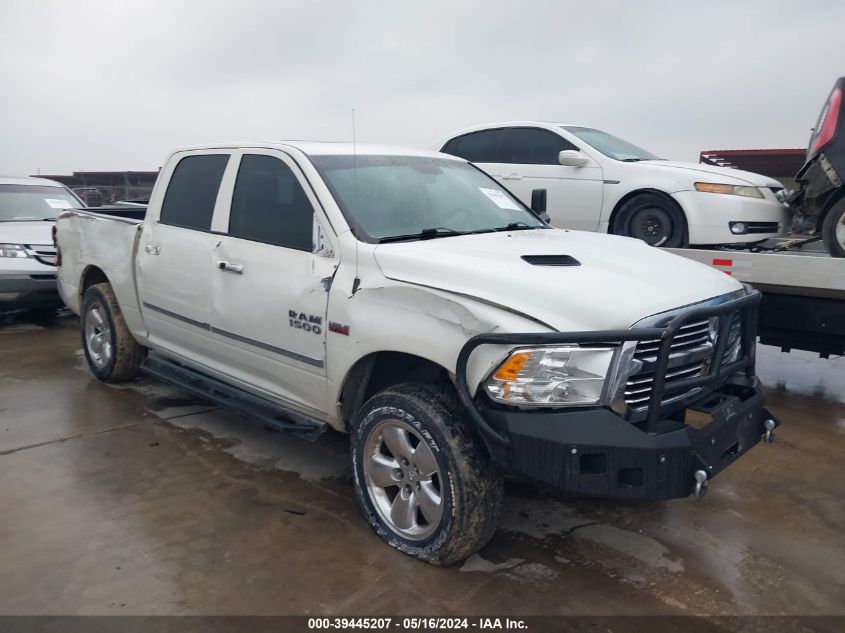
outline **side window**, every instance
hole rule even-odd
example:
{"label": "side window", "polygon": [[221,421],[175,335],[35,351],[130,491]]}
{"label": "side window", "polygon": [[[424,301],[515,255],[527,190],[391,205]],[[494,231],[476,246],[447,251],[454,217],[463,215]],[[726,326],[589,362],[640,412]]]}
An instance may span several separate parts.
{"label": "side window", "polygon": [[200,155],[188,156],[180,160],[171,176],[162,206],[159,221],[164,224],[206,231],[210,229],[216,199],[223,174],[229,159],[229,154],[220,155]]}
{"label": "side window", "polygon": [[313,208],[295,175],[283,161],[272,156],[247,154],[242,157],[235,185],[229,223],[229,235],[289,248],[311,252],[313,237]]}
{"label": "side window", "polygon": [[535,128],[509,128],[503,147],[501,162],[512,164],[559,165],[558,155],[560,151],[577,149],[575,146],[562,137],[547,130]]}
{"label": "side window", "polygon": [[476,163],[495,163],[500,162],[498,156],[500,143],[505,129],[495,129],[470,133],[450,140],[444,147],[442,151]]}

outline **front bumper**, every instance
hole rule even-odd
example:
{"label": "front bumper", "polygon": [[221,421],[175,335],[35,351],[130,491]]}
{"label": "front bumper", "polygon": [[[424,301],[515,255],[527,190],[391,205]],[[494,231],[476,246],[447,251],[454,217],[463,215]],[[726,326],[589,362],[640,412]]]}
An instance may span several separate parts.
{"label": "front bumper", "polygon": [[[764,190],[764,198],[757,198],[692,191],[680,191],[671,195],[680,204],[687,217],[689,241],[690,245],[702,245],[748,243],[783,236],[792,229],[792,210],[786,205],[775,198],[771,191]],[[778,229],[768,232],[757,232],[741,234],[732,233],[729,225],[733,222],[742,222],[748,225],[776,224]]]}
{"label": "front bumper", "polygon": [[678,421],[676,430],[650,435],[606,408],[572,411],[561,410],[547,413],[508,410],[482,405],[481,412],[489,424],[506,435],[510,441],[508,449],[494,451],[499,466],[507,472],[571,493],[614,498],[661,500],[686,497],[696,491],[695,471],[705,471],[708,482],[762,440],[767,430],[766,421],[775,419],[763,405],[763,396],[757,379],[736,378],[687,409],[698,417],[713,418],[699,429]]}
{"label": "front bumper", "polygon": [[[469,415],[498,466],[508,473],[520,475],[568,492],[600,496],[658,500],[685,497],[696,490],[696,475],[708,481],[744,454],[779,423],[763,405],[762,390],[755,374],[756,309],[761,297],[757,291],[720,304],[694,308],[678,313],[663,327],[597,332],[532,334],[481,334],[469,340],[459,354],[456,373],[456,387]],[[655,363],[653,385],[645,418],[633,422],[605,407],[547,410],[528,410],[491,403],[483,394],[472,396],[466,378],[467,365],[473,350],[482,345],[508,345],[603,344],[650,340],[660,340]],[[674,341],[685,324],[710,317],[718,318],[718,337],[709,366],[700,376],[671,380],[667,377]],[[728,331],[738,313],[742,318],[741,354],[734,362],[725,360]]]}
{"label": "front bumper", "polygon": [[34,272],[29,274],[19,273],[0,275],[0,312],[18,309],[59,307],[63,304],[58,293],[55,272]]}

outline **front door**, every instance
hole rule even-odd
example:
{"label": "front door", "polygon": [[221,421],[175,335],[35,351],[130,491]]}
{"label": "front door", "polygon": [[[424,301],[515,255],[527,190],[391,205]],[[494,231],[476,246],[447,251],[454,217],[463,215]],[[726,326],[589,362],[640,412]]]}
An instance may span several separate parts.
{"label": "front door", "polygon": [[243,150],[233,189],[226,230],[218,238],[214,251],[216,267],[211,284],[212,331],[215,338],[215,353],[231,377],[257,393],[306,409],[318,409],[325,401],[325,346],[328,285],[337,264],[331,249],[315,253],[315,234],[324,227],[315,215],[316,198],[293,160],[277,150]]}
{"label": "front door", "polygon": [[458,156],[473,163],[489,175],[495,178],[501,175],[502,167],[499,158],[502,142],[505,132],[505,128],[496,128],[468,133],[452,139],[445,144],[441,151],[453,155]]}
{"label": "front door", "polygon": [[530,207],[533,189],[547,189],[547,209],[551,222],[555,227],[579,230],[596,231],[599,225],[604,187],[601,167],[592,158],[585,166],[577,167],[560,165],[558,157],[561,151],[579,149],[563,138],[547,129],[525,128],[508,128],[502,147],[501,158],[503,164],[498,178],[501,183]]}

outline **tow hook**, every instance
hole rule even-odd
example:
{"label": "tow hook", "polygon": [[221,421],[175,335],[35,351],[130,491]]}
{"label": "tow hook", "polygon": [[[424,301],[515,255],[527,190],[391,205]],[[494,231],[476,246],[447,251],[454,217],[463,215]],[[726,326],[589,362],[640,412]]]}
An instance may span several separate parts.
{"label": "tow hook", "polygon": [[697,470],[694,474],[694,478],[696,482],[694,494],[699,498],[701,498],[705,496],[708,486],[708,477],[707,473],[703,470]]}
{"label": "tow hook", "polygon": [[765,443],[772,444],[775,438],[774,430],[776,425],[775,421],[771,419],[767,419],[764,423],[765,432],[763,436],[763,440]]}

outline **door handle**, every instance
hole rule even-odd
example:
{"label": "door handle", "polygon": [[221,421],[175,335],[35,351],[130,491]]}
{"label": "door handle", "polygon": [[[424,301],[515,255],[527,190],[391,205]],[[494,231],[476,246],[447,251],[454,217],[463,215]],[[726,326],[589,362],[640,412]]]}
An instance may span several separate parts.
{"label": "door handle", "polygon": [[161,250],[159,244],[146,244],[144,247],[144,251],[148,254],[153,255],[159,255]]}
{"label": "door handle", "polygon": [[518,174],[515,173],[507,176],[502,176],[503,181],[504,180],[521,180],[523,177]]}
{"label": "door handle", "polygon": [[244,266],[241,264],[231,263],[222,261],[218,263],[219,270],[236,274],[243,274]]}

